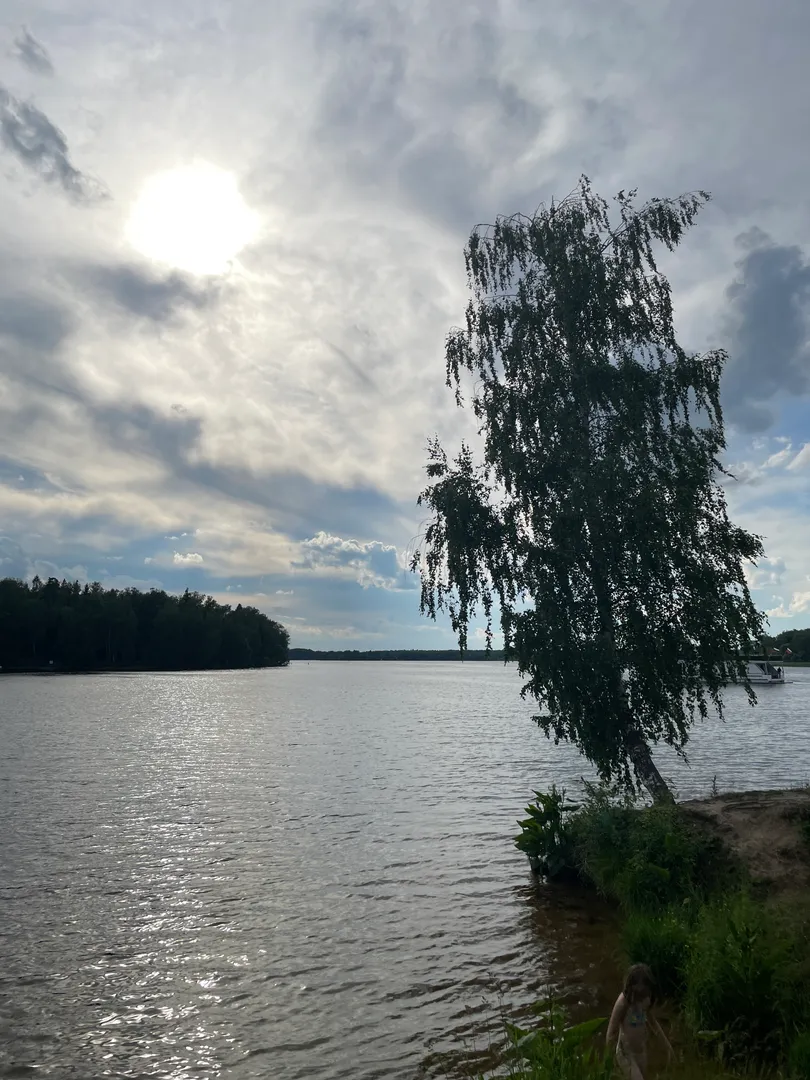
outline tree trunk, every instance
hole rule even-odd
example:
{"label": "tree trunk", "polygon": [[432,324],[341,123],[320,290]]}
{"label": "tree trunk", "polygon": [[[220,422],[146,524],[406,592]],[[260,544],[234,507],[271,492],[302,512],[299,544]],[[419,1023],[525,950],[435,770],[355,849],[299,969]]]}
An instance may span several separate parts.
{"label": "tree trunk", "polygon": [[664,804],[673,804],[675,800],[671,791],[655,765],[648,745],[639,733],[634,732],[631,737],[630,752],[630,758],[638,779],[651,795],[655,803]]}
{"label": "tree trunk", "polygon": [[[616,643],[616,631],[614,613],[614,601],[607,573],[600,554],[602,547],[600,523],[597,510],[591,505],[586,493],[588,484],[583,484],[584,517],[591,549],[590,567],[591,571],[591,581],[602,631],[614,661],[615,699],[620,710],[628,741],[630,759],[637,777],[656,803],[674,803],[674,797],[653,761],[648,744],[634,724],[623,679],[622,666]],[[586,461],[591,459],[590,418],[586,407],[579,415],[584,443],[587,448]]]}

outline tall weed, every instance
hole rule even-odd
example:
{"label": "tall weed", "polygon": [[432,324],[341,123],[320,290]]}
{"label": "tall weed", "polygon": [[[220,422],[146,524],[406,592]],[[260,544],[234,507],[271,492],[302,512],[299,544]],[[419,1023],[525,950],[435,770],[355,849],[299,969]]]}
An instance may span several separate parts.
{"label": "tall weed", "polygon": [[683,904],[660,912],[632,912],[627,915],[622,931],[622,945],[628,965],[636,963],[645,963],[650,967],[655,977],[658,991],[662,997],[681,1001],[686,989],[686,976],[692,933],[690,912]]}
{"label": "tall weed", "polygon": [[791,957],[791,941],[780,932],[764,906],[742,892],[707,905],[700,912],[692,941],[686,972],[685,1013],[691,1028],[713,1042],[725,1061],[774,1061],[781,1057],[786,1039],[785,1008],[789,1003],[783,974]]}
{"label": "tall weed", "polygon": [[804,1031],[797,1035],[790,1046],[788,1054],[788,1076],[793,1080],[810,1080],[810,1031]]}

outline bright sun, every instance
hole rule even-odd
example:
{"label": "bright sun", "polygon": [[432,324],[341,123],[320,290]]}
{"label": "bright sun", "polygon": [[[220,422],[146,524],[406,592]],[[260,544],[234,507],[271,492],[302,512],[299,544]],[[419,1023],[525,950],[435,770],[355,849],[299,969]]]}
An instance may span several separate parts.
{"label": "bright sun", "polygon": [[211,165],[196,164],[155,174],[146,181],[133,207],[126,229],[127,239],[141,254],[154,261],[197,275],[214,275],[223,273],[232,259],[257,236],[260,217],[248,207],[240,193],[234,174]]}

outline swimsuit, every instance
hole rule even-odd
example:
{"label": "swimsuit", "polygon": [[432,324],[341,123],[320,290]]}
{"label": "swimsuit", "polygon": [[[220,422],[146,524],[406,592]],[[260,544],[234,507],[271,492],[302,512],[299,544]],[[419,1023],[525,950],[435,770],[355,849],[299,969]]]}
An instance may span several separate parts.
{"label": "swimsuit", "polygon": [[[626,1076],[633,1077],[646,1068],[646,1047],[641,1051],[632,1052],[624,1046],[623,1033],[621,1031],[617,1043],[617,1060]],[[625,1018],[625,1023],[632,1028],[643,1028],[646,1023],[646,1011],[629,1005]],[[633,1061],[638,1062],[637,1071],[632,1068]]]}

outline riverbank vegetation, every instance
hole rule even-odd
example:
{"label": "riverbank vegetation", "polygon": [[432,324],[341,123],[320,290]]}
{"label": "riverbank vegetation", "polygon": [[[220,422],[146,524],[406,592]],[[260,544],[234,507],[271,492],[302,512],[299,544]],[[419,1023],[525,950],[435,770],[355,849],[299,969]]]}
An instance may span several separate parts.
{"label": "riverbank vegetation", "polygon": [[[637,806],[625,793],[604,786],[588,785],[582,803],[570,803],[562,791],[537,792],[515,842],[529,857],[536,872],[548,882],[577,881],[598,891],[621,909],[623,961],[648,963],[656,976],[659,994],[669,1009],[685,1061],[666,1074],[674,1077],[751,1076],[807,1080],[810,1074],[810,790],[718,797],[693,804]],[[564,1070],[536,1053],[506,1074],[520,1080],[601,1078],[603,1063],[589,1056],[591,1044],[578,1038],[579,1026],[565,1043],[568,1060]],[[742,842],[730,825],[725,831],[731,842],[726,843],[718,823],[724,809],[739,811],[741,805],[751,813],[762,813],[767,804],[783,825],[762,835],[761,846],[777,847],[783,872],[763,877],[771,853]],[[508,1028],[509,1058],[545,1044],[549,1036]]]}
{"label": "riverbank vegetation", "polygon": [[105,589],[98,583],[82,585],[50,578],[45,583],[36,576],[31,584],[15,579],[0,579],[0,667],[4,670],[189,670],[281,666],[288,662],[289,636],[285,628],[253,607],[222,605],[209,596],[187,590],[179,597],[159,590]]}
{"label": "riverbank vegetation", "polygon": [[[431,618],[445,610],[464,651],[470,626],[483,613],[489,643],[498,617],[507,658],[517,661],[525,695],[539,704],[535,721],[549,738],[574,744],[599,773],[601,785],[587,787],[582,805],[568,805],[562,792],[537,793],[516,839],[537,872],[554,881],[584,883],[621,908],[627,959],[651,964],[691,1047],[702,1047],[720,1070],[761,1069],[783,1077],[810,1078],[810,917],[794,894],[774,893],[708,819],[679,806],[652,758],[651,746],[665,744],[683,754],[694,720],[723,712],[723,691],[730,676],[756,701],[746,670],[753,644],[777,649],[784,660],[807,657],[810,637],[794,630],[767,641],[764,616],[750,597],[747,572],[765,556],[761,539],[731,522],[726,502],[725,436],[720,391],[726,352],[690,353],[677,341],[670,284],[656,262],[661,250],[673,252],[710,196],[702,191],[636,205],[636,192],[620,191],[610,207],[583,176],[574,193],[529,215],[513,214],[472,230],[464,255],[471,294],[464,326],[450,331],[446,347],[446,380],[461,408],[468,394],[483,446],[479,456],[465,443],[451,459],[436,438],[428,445],[427,487],[417,500],[432,513],[410,565],[421,577],[421,612]],[[586,1047],[593,1033],[547,1019],[536,1029],[509,1028],[503,1074],[526,1080],[575,1080],[605,1076],[610,1066]],[[654,805],[641,807],[634,801],[644,789]],[[709,1075],[705,1057],[689,1075]]]}

